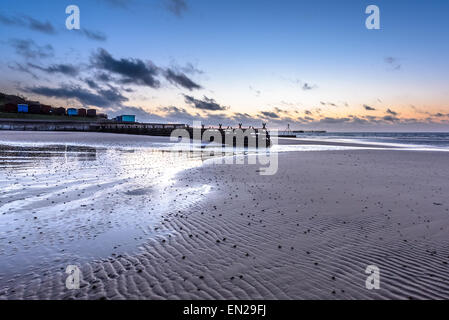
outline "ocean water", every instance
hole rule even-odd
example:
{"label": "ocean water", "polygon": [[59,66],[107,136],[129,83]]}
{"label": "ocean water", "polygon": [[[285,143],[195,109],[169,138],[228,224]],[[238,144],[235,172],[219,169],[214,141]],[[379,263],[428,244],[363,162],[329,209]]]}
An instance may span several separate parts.
{"label": "ocean water", "polygon": [[310,139],[344,142],[352,142],[384,145],[402,147],[434,150],[432,149],[449,150],[449,132],[367,132],[328,132],[326,133],[307,133],[297,134],[297,138]]}

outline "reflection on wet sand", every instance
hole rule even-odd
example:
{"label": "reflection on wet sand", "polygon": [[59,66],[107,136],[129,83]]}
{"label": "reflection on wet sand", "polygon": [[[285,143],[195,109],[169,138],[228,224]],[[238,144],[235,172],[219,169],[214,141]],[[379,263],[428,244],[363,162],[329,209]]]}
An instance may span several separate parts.
{"label": "reflection on wet sand", "polygon": [[81,263],[137,250],[146,239],[157,236],[160,232],[156,226],[161,222],[162,215],[174,209],[179,210],[194,203],[207,192],[207,188],[186,186],[170,193],[169,188],[175,184],[175,176],[179,171],[201,165],[204,160],[201,152],[179,152],[139,147],[134,148],[63,145],[8,145],[0,144],[0,259],[5,262],[0,264],[0,286],[14,277],[38,277],[44,272],[60,269],[68,264]]}
{"label": "reflection on wet sand", "polygon": [[43,160],[51,158],[72,158],[81,161],[96,161],[97,151],[104,151],[104,149],[82,146],[53,145],[47,146],[22,146],[0,145],[0,168],[5,167],[23,166],[27,164],[39,164]]}

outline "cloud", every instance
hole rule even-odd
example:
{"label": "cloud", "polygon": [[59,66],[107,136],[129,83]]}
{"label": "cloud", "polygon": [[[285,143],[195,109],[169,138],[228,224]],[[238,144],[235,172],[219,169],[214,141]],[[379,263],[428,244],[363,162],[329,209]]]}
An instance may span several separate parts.
{"label": "cloud", "polygon": [[92,89],[98,89],[101,87],[92,79],[85,79],[84,82]]}
{"label": "cloud", "polygon": [[302,89],[305,91],[311,90],[317,87],[316,85],[310,85],[310,84],[306,82],[306,83],[303,84]]}
{"label": "cloud", "polygon": [[[11,26],[15,26],[29,29],[35,31],[50,35],[57,34],[55,27],[48,21],[43,22],[32,17],[26,16],[18,16],[10,17],[0,14],[0,23],[4,25]],[[100,41],[104,41],[107,39],[106,35],[100,32],[91,30],[84,28],[80,28],[79,33],[92,40]]]}
{"label": "cloud", "polygon": [[360,124],[366,124],[369,122],[365,119],[359,118],[360,117],[353,116],[351,121],[353,122],[351,123]]}
{"label": "cloud", "polygon": [[96,106],[101,107],[108,107],[112,104],[120,105],[123,102],[129,100],[113,89],[106,90],[102,90],[97,93],[92,92],[84,89],[79,86],[75,85],[67,86],[69,85],[63,85],[57,88],[54,88],[42,86],[32,87],[25,88],[25,91],[47,97],[65,99],[75,99],[84,105]]}
{"label": "cloud", "polygon": [[88,29],[83,28],[79,30],[81,33],[89,39],[102,42],[107,40],[107,36],[104,33],[97,31],[90,30]]}
{"label": "cloud", "polygon": [[191,63],[189,62],[183,67],[179,67],[180,70],[188,74],[203,74],[204,72],[195,66]]}
{"label": "cloud", "polygon": [[188,6],[186,1],[184,0],[165,0],[166,6],[167,9],[175,15],[179,17],[180,17],[188,10]]}
{"label": "cloud", "polygon": [[326,102],[320,101],[320,104],[324,106],[327,106],[325,105],[330,106],[337,107],[337,105],[335,103],[331,102]]}
{"label": "cloud", "polygon": [[26,58],[32,59],[39,58],[48,58],[54,56],[54,51],[53,47],[49,44],[42,46],[37,45],[34,41],[30,39],[26,40],[22,39],[10,39],[9,44],[14,48],[16,53]]}
{"label": "cloud", "polygon": [[329,124],[333,124],[347,122],[351,120],[350,118],[338,118],[326,117],[322,119],[321,118],[320,122]]}
{"label": "cloud", "polygon": [[188,95],[184,95],[186,103],[193,106],[195,108],[203,110],[216,111],[222,111],[228,109],[227,107],[219,105],[214,99],[210,99],[205,96],[204,96],[203,100],[199,100],[194,98],[194,97]]}
{"label": "cloud", "polygon": [[400,120],[399,118],[392,116],[384,116],[382,119],[389,122],[395,122]]}
{"label": "cloud", "polygon": [[160,116],[149,111],[148,111],[141,107],[121,105],[116,107],[103,108],[103,111],[107,113],[109,117],[112,117],[120,115],[128,114],[135,115],[137,121],[142,122],[167,122],[167,120]]}
{"label": "cloud", "polygon": [[99,89],[98,88],[97,93],[108,101],[114,104],[117,104],[122,103],[128,101],[128,98],[127,98],[122,95],[118,89],[111,86],[109,86],[109,89]]}
{"label": "cloud", "polygon": [[162,107],[158,110],[164,113],[164,118],[168,119],[171,121],[181,121],[192,122],[196,120],[200,120],[201,118],[202,117],[198,114],[195,115],[190,113],[185,109],[174,106],[171,106],[167,107]]}
{"label": "cloud", "polygon": [[[188,9],[188,5],[186,0],[159,0],[164,6],[167,10],[178,17],[182,17],[182,16]],[[135,1],[131,0],[100,0],[103,2],[111,6],[118,8],[126,9],[127,8]]]}
{"label": "cloud", "polygon": [[279,113],[288,114],[289,112],[288,110],[284,110],[277,107],[275,107],[274,110]]}
{"label": "cloud", "polygon": [[2,14],[0,14],[0,23],[4,25],[13,25],[17,24],[17,23],[16,19],[6,16]]}
{"label": "cloud", "polygon": [[369,111],[373,111],[376,110],[376,109],[370,106],[366,105],[362,106],[366,109],[365,110]]}
{"label": "cloud", "polygon": [[180,72],[172,70],[173,69],[168,68],[165,72],[165,78],[171,83],[185,88],[191,91],[194,89],[201,89],[202,87],[196,83],[194,82],[184,74]]}
{"label": "cloud", "polygon": [[95,76],[96,79],[101,82],[110,82],[114,80],[111,76],[106,73],[102,72],[98,73]]}
{"label": "cloud", "polygon": [[[157,66],[153,63],[151,61],[145,62],[139,59],[128,58],[116,59],[108,52],[104,49],[101,48],[91,56],[91,63],[93,67],[102,70],[100,81],[104,82],[115,81],[124,84],[131,84],[147,86],[154,88],[159,88],[160,86],[159,76],[163,76],[167,81],[177,86],[188,89],[190,91],[203,88],[199,84],[195,82],[179,69],[176,67],[164,69]],[[185,68],[190,72],[194,73],[198,71],[190,64]],[[111,73],[120,76],[119,80],[113,78],[107,73]]]}
{"label": "cloud", "polygon": [[264,111],[263,111],[259,113],[261,114],[261,115],[266,118],[270,118],[277,119],[281,117],[276,113],[274,112]]}
{"label": "cloud", "polygon": [[38,76],[31,71],[29,67],[26,67],[19,63],[16,62],[13,64],[8,65],[8,69],[9,67],[12,71],[13,70],[26,73],[32,76],[33,79],[38,80],[39,78]]}
{"label": "cloud", "polygon": [[126,8],[134,1],[132,0],[100,0],[102,1],[109,5],[120,8]]}
{"label": "cloud", "polygon": [[256,89],[251,86],[249,86],[250,91],[253,91],[258,98],[261,94],[261,91]]}
{"label": "cloud", "polygon": [[394,57],[389,56],[384,58],[384,62],[389,65],[392,69],[393,70],[400,70],[401,68],[401,64],[399,63],[399,59]]}
{"label": "cloud", "polygon": [[93,55],[91,59],[93,66],[99,69],[116,74],[121,76],[120,82],[124,84],[133,84],[152,87],[152,88],[156,88],[160,87],[160,82],[156,78],[159,73],[159,68],[157,67],[151,62],[146,63],[139,59],[115,59],[104,49],[99,49],[98,52]]}
{"label": "cloud", "polygon": [[432,115],[435,117],[449,117],[449,112],[448,114],[444,114],[440,112],[437,113]]}
{"label": "cloud", "polygon": [[307,115],[312,115],[312,112],[308,110],[306,110],[303,112]]}
{"label": "cloud", "polygon": [[40,21],[30,17],[25,17],[25,18],[28,22],[28,27],[33,30],[48,34],[55,34],[56,32],[53,26],[49,21],[43,22]]}
{"label": "cloud", "polygon": [[386,113],[391,114],[389,115],[397,116],[398,114],[398,113],[388,108],[386,111]]}
{"label": "cloud", "polygon": [[10,17],[0,14],[0,23],[4,25],[10,26],[14,26],[23,27],[35,31],[47,34],[56,34],[56,31],[52,24],[48,21],[43,22],[36,19],[32,17],[26,16],[18,16]]}
{"label": "cloud", "polygon": [[42,67],[28,62],[28,66],[32,68],[37,69],[50,74],[58,73],[65,74],[63,75],[75,76],[79,74],[79,68],[70,64],[58,64],[52,65],[48,67]]}

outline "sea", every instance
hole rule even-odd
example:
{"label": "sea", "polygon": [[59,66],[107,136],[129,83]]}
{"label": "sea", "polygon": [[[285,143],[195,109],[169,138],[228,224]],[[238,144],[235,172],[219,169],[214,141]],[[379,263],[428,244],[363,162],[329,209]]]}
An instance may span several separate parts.
{"label": "sea", "polygon": [[449,151],[449,132],[327,132],[325,133],[305,133],[297,134],[297,138],[329,141],[342,142],[363,143],[375,145],[382,145],[396,147],[403,147],[424,150],[445,150]]}

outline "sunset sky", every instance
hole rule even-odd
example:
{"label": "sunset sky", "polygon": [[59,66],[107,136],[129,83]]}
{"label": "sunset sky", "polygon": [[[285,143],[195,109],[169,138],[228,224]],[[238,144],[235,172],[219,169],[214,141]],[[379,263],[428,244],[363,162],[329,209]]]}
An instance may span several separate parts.
{"label": "sunset sky", "polygon": [[[85,106],[94,107],[111,115],[136,114],[139,121],[191,123],[201,119],[206,125],[231,124],[260,125],[261,121],[268,122],[270,127],[284,128],[287,124],[296,129],[322,129],[332,131],[449,131],[449,1],[397,0],[393,1],[331,0],[304,1],[242,0],[70,0],[47,1],[1,0],[0,5],[0,91],[11,94],[20,93],[31,99],[59,106]],[[65,8],[73,4],[79,6],[81,14],[81,30],[67,30]],[[381,30],[367,30],[365,8],[372,3],[380,8]]]}

